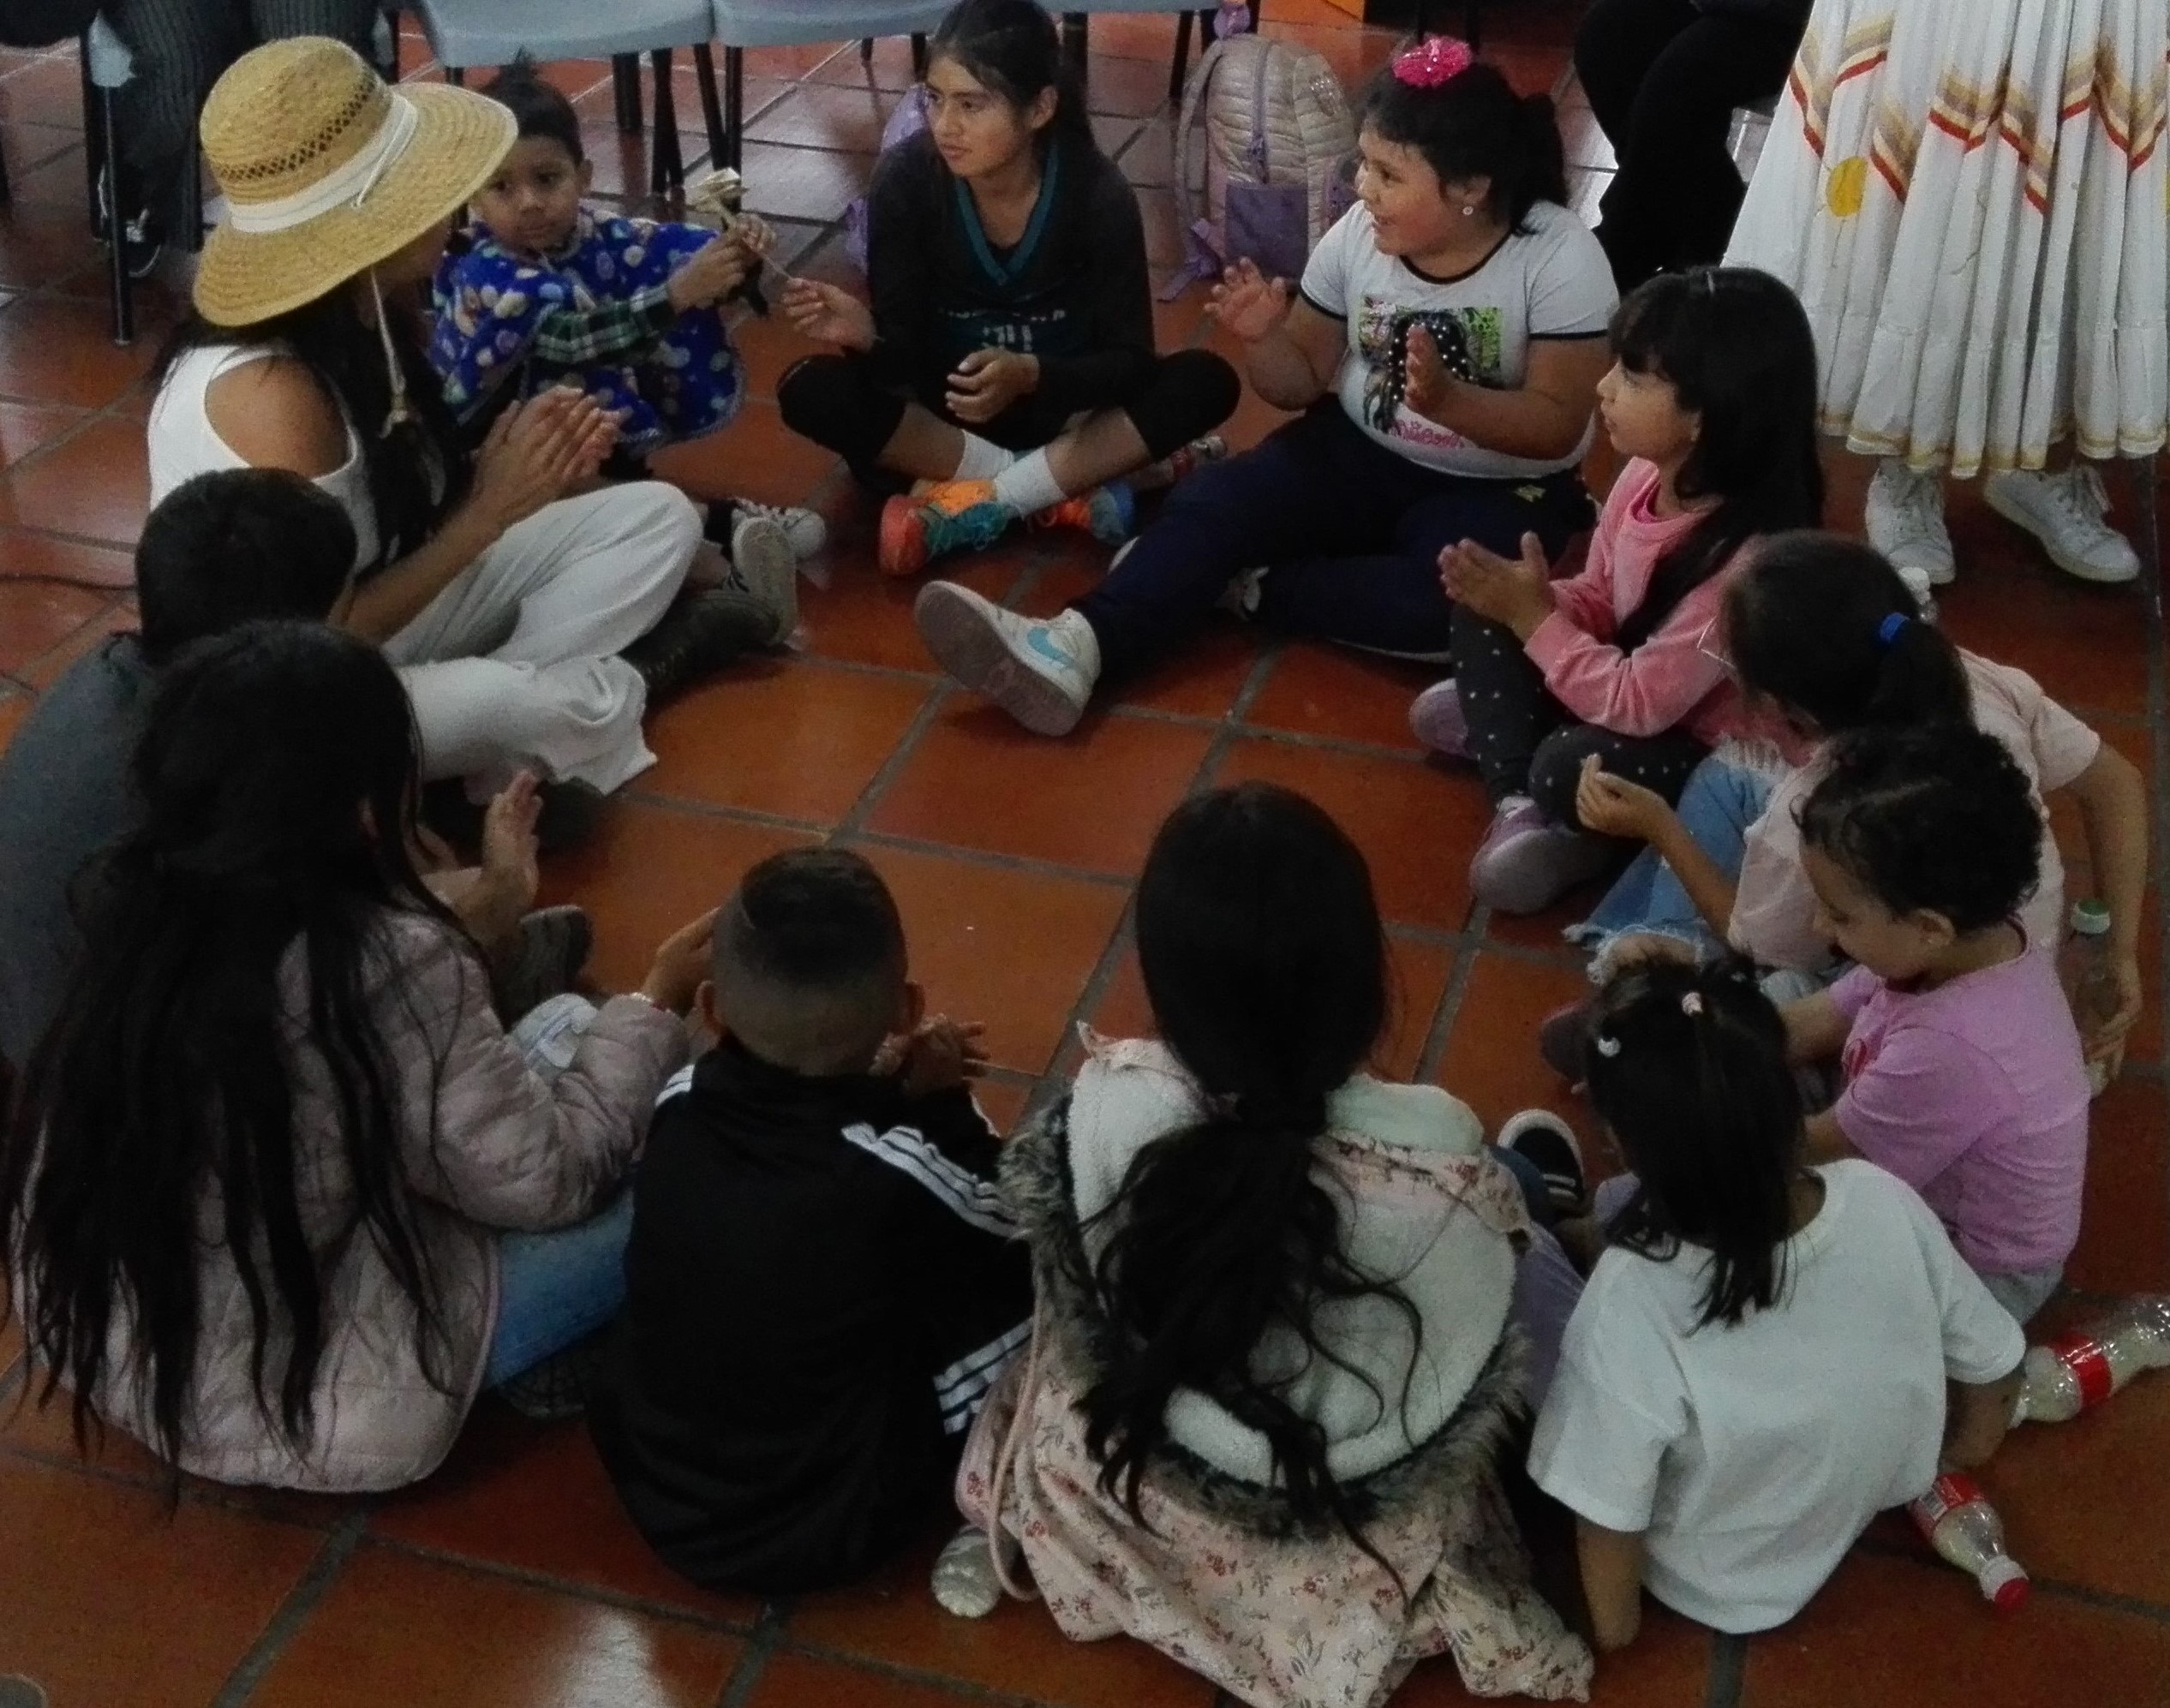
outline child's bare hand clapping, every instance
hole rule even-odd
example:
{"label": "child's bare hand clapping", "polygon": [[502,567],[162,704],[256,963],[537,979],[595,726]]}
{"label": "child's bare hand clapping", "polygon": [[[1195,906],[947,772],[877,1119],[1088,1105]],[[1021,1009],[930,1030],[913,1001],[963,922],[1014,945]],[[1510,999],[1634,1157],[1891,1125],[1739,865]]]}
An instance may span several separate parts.
{"label": "child's bare hand clapping", "polygon": [[1288,313],[1292,296],[1287,280],[1268,279],[1251,260],[1241,260],[1229,268],[1211,294],[1206,312],[1244,343],[1257,343],[1279,327]]}

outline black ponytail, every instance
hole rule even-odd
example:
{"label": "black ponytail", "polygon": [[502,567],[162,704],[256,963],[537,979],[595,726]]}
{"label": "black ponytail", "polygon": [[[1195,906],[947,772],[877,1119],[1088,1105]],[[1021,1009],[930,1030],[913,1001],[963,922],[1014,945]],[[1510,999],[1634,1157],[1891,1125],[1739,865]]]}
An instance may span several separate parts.
{"label": "black ponytail", "polygon": [[1920,619],[1913,593],[1887,560],[1868,545],[1827,533],[1801,531],[1766,538],[1727,591],[1723,625],[1727,652],[1743,687],[1828,737],[1865,728],[1916,727],[1939,722],[1972,724],[1971,690],[1958,651],[1937,627]]}
{"label": "black ponytail", "polygon": [[1659,275],[1631,292],[1614,314],[1610,337],[1618,361],[1632,373],[1656,374],[1671,385],[1679,407],[1701,416],[1697,442],[1675,478],[1675,492],[1683,500],[1718,499],[1658,566],[1638,607],[1622,623],[1616,644],[1631,652],[1655,634],[1686,597],[1721,571],[1750,538],[1820,523],[1825,488],[1815,440],[1817,369],[1813,331],[1794,293],[1772,275],[1748,268],[1700,268],[1685,274]]}
{"label": "black ponytail", "polygon": [[1483,176],[1490,182],[1486,211],[1511,230],[1526,235],[1526,218],[1539,201],[1564,205],[1568,200],[1564,151],[1552,102],[1546,95],[1518,96],[1496,66],[1478,62],[1436,87],[1414,84],[1397,79],[1390,64],[1378,74],[1364,97],[1360,123],[1384,141],[1416,149],[1444,185]]}
{"label": "black ponytail", "polygon": [[[1365,1547],[1350,1502],[1332,1476],[1323,1427],[1292,1406],[1288,1390],[1316,1360],[1351,1370],[1323,1341],[1318,1317],[1334,1302],[1374,1296],[1398,1304],[1420,1342],[1421,1322],[1406,1296],[1348,1263],[1336,1203],[1314,1177],[1314,1143],[1327,1128],[1329,1098],[1367,1059],[1387,1020],[1386,953],[1364,858],[1323,810],[1300,795],[1257,783],[1197,797],[1173,813],[1157,837],[1138,891],[1137,933],[1145,982],[1162,1037],[1200,1085],[1211,1114],[1199,1125],[1158,1139],[1139,1154],[1103,1217],[1110,1232],[1093,1277],[1124,1349],[1083,1398],[1089,1448],[1103,1466],[1101,1486],[1138,1517],[1140,1479],[1167,1438],[1166,1407],[1179,1388],[1205,1394],[1269,1442],[1280,1486],[1300,1521],[1331,1518]],[[1263,1377],[1253,1366],[1261,1339],[1275,1329],[1293,1335],[1306,1350],[1305,1368]]]}
{"label": "black ponytail", "polygon": [[1792,1230],[1791,1185],[1800,1171],[1805,1115],[1797,1083],[1786,1061],[1784,1024],[1746,964],[1732,960],[1694,967],[1664,959],[1639,964],[1617,974],[1598,996],[1585,1048],[1585,1082],[1593,1106],[1615,1137],[1638,1188],[1606,1227],[1611,1242],[1658,1262],[1671,1261],[1684,1241],[1710,1251],[1698,1325],[1739,1323],[1753,1310],[1772,1306],[1784,1287],[1783,1248]]}
{"label": "black ponytail", "polygon": [[1081,80],[1064,53],[1055,21],[1033,0],[961,0],[942,20],[929,44],[930,60],[946,57],[1021,113],[1050,87],[1057,93],[1055,116],[1038,137],[1042,147],[1058,137],[1097,152]]}

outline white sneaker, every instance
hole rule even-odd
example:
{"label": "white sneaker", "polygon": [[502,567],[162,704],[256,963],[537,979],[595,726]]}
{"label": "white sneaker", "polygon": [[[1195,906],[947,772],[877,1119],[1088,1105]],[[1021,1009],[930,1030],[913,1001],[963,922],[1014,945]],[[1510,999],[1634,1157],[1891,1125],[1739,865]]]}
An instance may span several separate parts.
{"label": "white sneaker", "polygon": [[769,515],[756,513],[752,506],[742,506],[732,529],[731,567],[724,585],[756,600],[775,618],[774,643],[787,642],[798,625],[798,561],[784,527]]}
{"label": "white sneaker", "polygon": [[1087,619],[1072,611],[1044,622],[1007,611],[959,584],[937,581],[924,587],[915,603],[915,620],[924,642],[938,664],[956,683],[997,703],[1026,729],[1049,737],[1067,734],[1078,725],[1089,702],[1100,671],[1098,642]]}
{"label": "white sneaker", "polygon": [[1918,568],[1934,586],[1947,585],[1956,578],[1954,552],[1944,517],[1942,477],[1937,471],[1916,473],[1896,458],[1880,461],[1867,496],[1865,527],[1869,542],[1898,568]]}
{"label": "white sneaker", "polygon": [[1983,482],[1984,500],[1998,513],[2037,538],[2053,564],[2079,579],[2101,584],[2123,584],[2137,580],[2140,571],[2139,558],[2128,540],[2107,523],[2107,498],[2098,470],[2089,463],[2077,463],[2058,472],[2015,470],[1992,474]]}
{"label": "white sneaker", "polygon": [[781,528],[797,559],[802,563],[821,551],[827,542],[826,523],[818,512],[807,507],[765,505],[741,498],[726,500],[730,505],[733,531],[740,522],[751,517],[773,522]]}

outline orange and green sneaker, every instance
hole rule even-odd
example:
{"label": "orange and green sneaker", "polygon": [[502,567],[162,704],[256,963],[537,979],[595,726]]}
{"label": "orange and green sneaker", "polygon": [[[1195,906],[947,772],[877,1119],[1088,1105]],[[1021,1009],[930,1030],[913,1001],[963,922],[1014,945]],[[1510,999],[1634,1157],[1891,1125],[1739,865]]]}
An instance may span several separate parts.
{"label": "orange and green sneaker", "polygon": [[879,529],[878,566],[886,576],[905,576],[917,574],[936,559],[962,551],[983,548],[995,542],[1020,520],[1019,511],[995,499],[991,481],[953,481],[936,483],[918,494],[890,498],[884,505]]}
{"label": "orange and green sneaker", "polygon": [[1130,536],[1135,517],[1135,499],[1127,483],[1114,481],[1033,514],[1028,520],[1034,529],[1067,527],[1084,530],[1103,543],[1117,544]]}

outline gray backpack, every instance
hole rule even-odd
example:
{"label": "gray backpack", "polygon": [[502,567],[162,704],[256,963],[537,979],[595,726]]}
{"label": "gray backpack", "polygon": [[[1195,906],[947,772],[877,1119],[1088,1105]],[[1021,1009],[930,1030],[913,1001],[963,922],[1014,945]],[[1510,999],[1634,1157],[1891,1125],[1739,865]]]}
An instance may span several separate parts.
{"label": "gray backpack", "polygon": [[1175,183],[1188,260],[1163,295],[1177,295],[1195,279],[1216,278],[1237,259],[1250,259],[1270,278],[1299,278],[1311,249],[1355,199],[1352,182],[1356,129],[1348,100],[1329,63],[1316,51],[1244,33],[1216,42],[1196,65],[1187,89],[1176,133]]}

